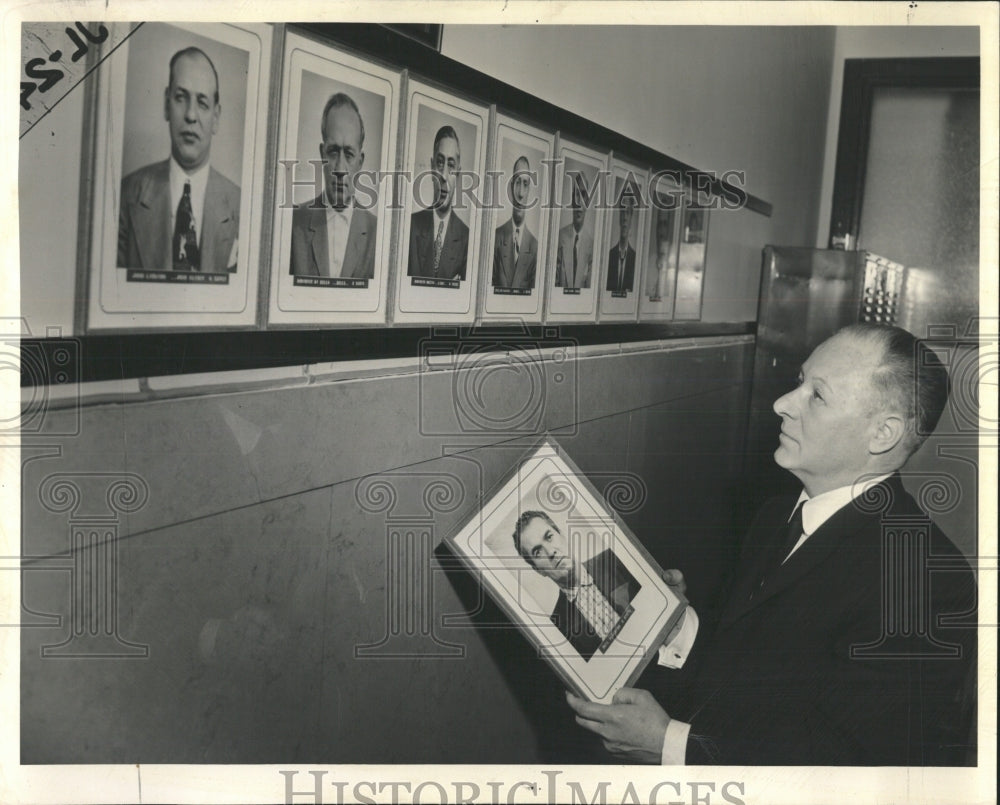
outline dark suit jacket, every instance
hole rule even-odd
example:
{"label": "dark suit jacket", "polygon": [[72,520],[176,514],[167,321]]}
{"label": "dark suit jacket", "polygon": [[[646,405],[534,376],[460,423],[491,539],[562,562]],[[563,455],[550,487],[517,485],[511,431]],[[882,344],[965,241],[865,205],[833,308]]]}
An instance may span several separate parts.
{"label": "dark suit jacket", "polygon": [[[686,760],[687,764],[836,765],[962,765],[968,758],[975,685],[975,628],[948,628],[936,622],[936,616],[970,611],[975,605],[975,580],[963,556],[921,511],[896,474],[862,497],[889,502],[883,512],[861,511],[855,501],[834,514],[781,566],[776,543],[783,539],[794,498],[774,499],[765,504],[751,527],[714,634],[699,634],[688,664],[694,663],[687,692],[675,699],[669,714],[691,724]],[[906,600],[923,606],[920,624],[929,624],[930,636],[911,635],[906,641],[881,643],[884,631],[898,623],[883,603],[885,585],[900,578],[883,561],[883,534],[925,533],[931,563],[950,567],[949,572],[930,572],[927,586]],[[931,641],[956,646],[961,656],[942,656],[947,650]],[[880,646],[852,657],[852,647]],[[898,633],[925,628],[913,621]],[[763,571],[767,579],[763,590],[757,588]],[[903,649],[921,657],[902,656]]]}
{"label": "dark suit jacket", "polygon": [[492,281],[493,287],[528,289],[534,288],[537,262],[537,238],[522,224],[521,241],[516,266],[514,259],[514,229],[513,220],[509,219],[506,223],[496,229]]}
{"label": "dark suit jacket", "polygon": [[[173,270],[171,255],[172,240],[169,180],[169,160],[143,167],[128,175],[122,182],[118,235],[117,266],[153,270]],[[199,242],[201,271],[210,272],[234,272],[237,265],[228,263],[239,232],[240,188],[211,167],[205,193]]]}
{"label": "dark suit jacket", "polygon": [[437,272],[434,271],[434,242],[436,234],[436,226],[433,209],[424,209],[412,215],[409,239],[408,276],[448,279],[466,279],[469,238],[469,228],[453,211],[446,228]]}
{"label": "dark suit jacket", "polygon": [[[326,218],[326,210],[322,196],[308,203],[296,207],[293,212],[290,274],[297,275],[330,277],[330,270]],[[377,219],[371,212],[355,207],[351,219],[341,276],[353,278],[373,278],[377,228]]]}
{"label": "dark suit jacket", "polygon": [[[641,586],[610,550],[606,550],[582,563],[598,588],[619,616],[623,614]],[[568,600],[564,591],[560,589],[559,596],[551,618],[554,624],[585,660],[590,660],[602,641],[576,606]]]}
{"label": "dark suit jacket", "polygon": [[618,283],[618,274],[620,258],[619,243],[610,250],[607,273],[606,290],[614,292],[633,291],[636,251],[629,243],[625,258],[625,267],[621,284]]}

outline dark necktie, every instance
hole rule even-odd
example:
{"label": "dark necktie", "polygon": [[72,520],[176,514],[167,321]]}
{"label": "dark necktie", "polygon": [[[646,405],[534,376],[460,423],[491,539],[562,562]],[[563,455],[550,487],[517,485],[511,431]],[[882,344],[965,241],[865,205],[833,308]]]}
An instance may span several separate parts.
{"label": "dark necktie", "polygon": [[194,221],[191,199],[191,189],[190,182],[186,182],[176,213],[172,246],[173,250],[173,269],[179,271],[200,271],[200,258]]}
{"label": "dark necktie", "polygon": [[444,220],[439,221],[437,236],[434,243],[433,262],[433,274],[436,276],[438,272],[443,245]]}
{"label": "dark necktie", "polygon": [[783,538],[776,545],[776,551],[767,560],[757,585],[751,589],[748,600],[753,600],[755,596],[764,589],[769,580],[778,570],[803,534],[803,525],[802,512],[805,501],[800,501],[796,507],[783,534],[778,534]]}
{"label": "dark necktie", "polygon": [[578,244],[579,236],[577,232],[574,237],[573,256],[573,278],[570,287],[578,287],[577,277],[578,263]]}
{"label": "dark necktie", "polygon": [[516,227],[514,234],[514,260],[515,265],[519,257],[519,227]]}

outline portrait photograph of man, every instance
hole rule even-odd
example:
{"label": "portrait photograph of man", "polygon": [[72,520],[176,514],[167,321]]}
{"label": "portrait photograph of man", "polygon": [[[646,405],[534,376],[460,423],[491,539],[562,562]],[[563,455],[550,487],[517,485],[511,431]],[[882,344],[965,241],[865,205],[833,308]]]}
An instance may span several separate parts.
{"label": "portrait photograph of man", "polygon": [[404,322],[472,321],[477,313],[477,294],[483,282],[480,277],[481,240],[483,236],[483,177],[486,171],[486,140],[489,109],[413,79],[407,83],[408,99],[404,140],[402,197],[404,206],[396,243],[397,266],[394,321]]}
{"label": "portrait photograph of man", "polygon": [[606,290],[617,296],[622,296],[633,291],[635,279],[636,261],[636,251],[634,245],[634,222],[637,218],[638,190],[634,184],[628,184],[620,176],[615,179],[615,189],[616,209],[612,217],[611,239],[614,244],[608,253],[606,279]]}
{"label": "portrait photograph of man", "polygon": [[673,293],[673,286],[676,269],[676,233],[677,210],[654,208],[653,213],[654,224],[652,228],[649,246],[649,267],[647,271],[644,294],[650,302],[656,303],[671,300]]}
{"label": "portrait photograph of man", "polygon": [[616,633],[619,622],[631,614],[631,603],[641,587],[610,548],[606,547],[587,557],[581,533],[566,533],[566,524],[561,529],[549,514],[541,510],[522,511],[515,524],[512,539],[519,553],[534,571],[553,582],[558,587],[558,596],[550,617],[554,625],[585,660],[589,660],[596,652],[606,650]]}
{"label": "portrait photograph of man", "polygon": [[555,286],[567,290],[590,288],[593,260],[595,226],[593,213],[590,209],[593,200],[588,197],[589,176],[596,171],[584,171],[582,164],[567,158],[566,163],[565,197],[570,202],[562,209],[558,241]]}
{"label": "portrait photograph of man", "polygon": [[508,184],[509,199],[511,203],[511,216],[506,222],[496,229],[494,241],[493,273],[492,284],[494,288],[505,288],[530,289],[534,287],[538,256],[538,243],[526,220],[526,211],[531,199],[533,185],[537,185],[537,173],[532,173],[531,163],[526,155],[516,157],[512,167]]}
{"label": "portrait photograph of man", "polygon": [[466,279],[469,255],[469,226],[454,207],[456,186],[462,166],[462,146],[459,133],[452,124],[444,124],[436,130],[430,147],[429,160],[433,190],[429,206],[412,214],[410,227],[407,276],[461,281]]}
{"label": "portrait photograph of man", "polygon": [[267,321],[280,324],[349,323],[373,323],[384,321],[389,276],[391,171],[394,166],[400,85],[399,75],[292,32],[286,36],[279,117],[277,174],[274,186],[274,233]]}
{"label": "portrait photograph of man", "polygon": [[[308,71],[303,71],[298,111],[298,135],[295,192],[310,194],[310,199],[295,204],[292,219],[289,273],[296,276],[359,279],[370,280],[374,277],[378,235],[378,187],[374,179],[360,186],[359,171],[378,169],[382,155],[382,129],[385,101],[380,95],[358,88],[344,85]],[[321,192],[316,196],[307,182],[316,178],[314,171],[322,173]]]}
{"label": "portrait photograph of man", "polygon": [[144,25],[130,40],[126,92],[116,266],[122,268],[172,272],[231,273],[238,271],[240,222],[248,53],[222,43],[172,26],[152,23]]}

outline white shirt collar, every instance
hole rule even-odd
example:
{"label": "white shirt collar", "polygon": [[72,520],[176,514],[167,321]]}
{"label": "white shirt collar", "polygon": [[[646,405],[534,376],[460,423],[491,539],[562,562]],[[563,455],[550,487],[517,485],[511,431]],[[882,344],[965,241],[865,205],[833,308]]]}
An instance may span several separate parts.
{"label": "white shirt collar", "polygon": [[802,546],[809,537],[838,511],[869,489],[890,477],[893,473],[888,473],[861,482],[827,491],[812,498],[803,489],[792,512],[802,503],[802,515],[803,533],[785,559],[789,557]]}
{"label": "white shirt collar", "polygon": [[434,222],[433,233],[433,238],[436,239],[438,229],[442,221],[444,224],[444,228],[442,231],[442,238],[447,231],[453,208],[449,207],[448,212],[442,217],[436,208],[433,211],[433,218]]}

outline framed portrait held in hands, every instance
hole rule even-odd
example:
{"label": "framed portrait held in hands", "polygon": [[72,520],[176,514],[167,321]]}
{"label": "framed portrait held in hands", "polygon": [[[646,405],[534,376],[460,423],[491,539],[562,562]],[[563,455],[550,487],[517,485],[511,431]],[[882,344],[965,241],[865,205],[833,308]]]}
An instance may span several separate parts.
{"label": "framed portrait held in hands", "polygon": [[[447,543],[571,691],[591,701],[609,703],[617,690],[634,682],[682,614],[687,602],[663,581],[661,569],[601,494],[551,437],[547,437],[516,463],[508,475]],[[608,483],[608,496],[620,483]]]}

